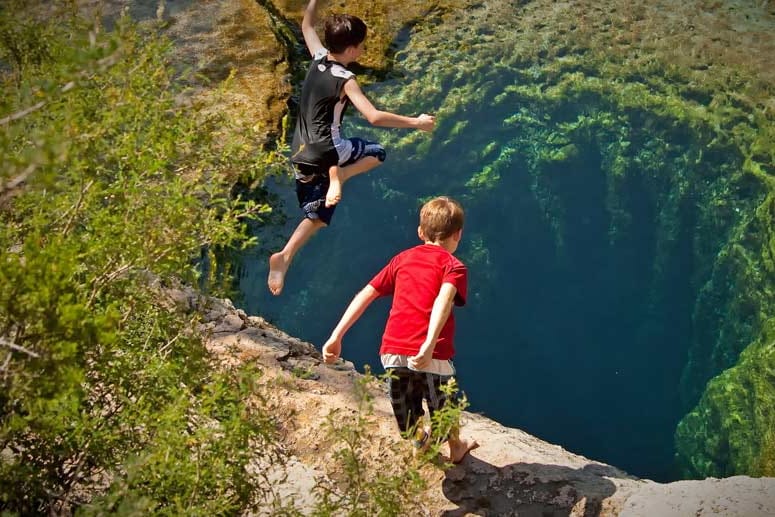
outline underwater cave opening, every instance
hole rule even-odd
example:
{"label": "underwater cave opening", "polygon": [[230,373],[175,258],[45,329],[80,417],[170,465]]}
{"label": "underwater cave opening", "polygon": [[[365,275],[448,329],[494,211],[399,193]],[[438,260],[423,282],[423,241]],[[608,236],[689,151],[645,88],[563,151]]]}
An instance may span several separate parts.
{"label": "underwater cave opening", "polygon": [[[668,253],[659,250],[658,209],[646,176],[632,171],[617,185],[618,204],[627,210],[626,222],[617,224],[607,206],[610,194],[599,148],[589,142],[578,142],[579,153],[571,159],[543,167],[541,174],[549,188],[535,189],[524,170],[503,177],[499,191],[519,194],[506,210],[494,213],[487,204],[474,206],[468,213],[472,221],[492,220],[493,234],[486,237],[491,282],[471,309],[475,316],[460,319],[460,334],[478,343],[470,347],[462,340],[458,356],[461,372],[484,381],[471,383],[463,380],[475,411],[479,409],[504,424],[520,428],[567,449],[617,466],[636,475],[660,481],[675,480],[673,432],[683,413],[678,389],[690,339],[694,293],[690,205],[677,215],[678,233],[672,236]],[[553,197],[552,203],[541,203],[540,195]]]}
{"label": "underwater cave opening", "polygon": [[[494,187],[476,190],[465,180],[482,167],[482,154],[470,151],[494,141],[501,150],[514,143],[498,128],[487,130],[490,113],[467,113],[475,132],[460,134],[466,145],[440,145],[418,160],[389,159],[380,169],[348,184],[332,225],[306,246],[292,266],[282,296],[275,298],[266,291],[266,249],[243,256],[238,283],[246,312],[262,315],[286,331],[320,347],[355,293],[398,251],[416,244],[418,201],[436,193],[461,198],[467,211],[464,238],[457,254],[469,265],[470,287],[468,306],[457,311],[456,368],[472,410],[585,456],[617,466],[637,476],[665,482],[676,479],[674,436],[676,425],[686,410],[678,389],[692,335],[692,317],[698,284],[694,233],[698,202],[690,193],[670,203],[675,182],[663,181],[691,144],[683,132],[665,136],[671,150],[661,155],[662,176],[654,174],[655,139],[629,126],[632,139],[626,147],[629,159],[626,174],[612,175],[611,143],[597,134],[582,131],[563,135],[563,145],[574,148],[557,159],[528,161],[522,148],[501,164]],[[377,351],[390,301],[380,299],[364,315],[345,338],[343,356],[362,370],[364,364],[381,373]],[[281,184],[276,189],[290,214],[284,227],[261,230],[286,237],[298,223],[291,185]],[[522,142],[546,137],[521,135]]]}

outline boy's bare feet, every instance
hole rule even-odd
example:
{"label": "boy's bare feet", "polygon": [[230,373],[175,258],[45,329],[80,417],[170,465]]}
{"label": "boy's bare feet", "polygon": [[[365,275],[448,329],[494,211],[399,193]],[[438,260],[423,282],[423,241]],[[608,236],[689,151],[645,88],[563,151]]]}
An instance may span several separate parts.
{"label": "boy's bare feet", "polygon": [[268,287],[271,293],[276,296],[281,293],[284,285],[284,277],[288,269],[288,264],[283,254],[278,252],[271,255],[269,261],[270,270],[268,276]]}
{"label": "boy's bare feet", "polygon": [[450,439],[448,443],[450,451],[450,461],[455,464],[460,463],[469,452],[479,447],[479,443],[472,439]]}
{"label": "boy's bare feet", "polygon": [[331,181],[328,189],[326,195],[325,206],[330,207],[336,205],[341,199],[342,194],[342,190],[341,183],[337,181]]}

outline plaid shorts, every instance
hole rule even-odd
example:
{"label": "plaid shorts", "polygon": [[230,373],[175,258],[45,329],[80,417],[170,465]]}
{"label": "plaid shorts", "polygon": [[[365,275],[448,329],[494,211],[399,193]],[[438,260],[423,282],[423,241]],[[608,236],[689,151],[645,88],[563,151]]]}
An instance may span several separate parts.
{"label": "plaid shorts", "polygon": [[388,381],[388,386],[392,408],[400,431],[407,436],[415,431],[420,420],[424,413],[422,402],[426,400],[429,409],[432,416],[435,411],[443,407],[448,397],[440,388],[451,380],[453,376],[443,376],[431,373],[415,371],[405,367],[392,367],[387,369],[391,375]]}

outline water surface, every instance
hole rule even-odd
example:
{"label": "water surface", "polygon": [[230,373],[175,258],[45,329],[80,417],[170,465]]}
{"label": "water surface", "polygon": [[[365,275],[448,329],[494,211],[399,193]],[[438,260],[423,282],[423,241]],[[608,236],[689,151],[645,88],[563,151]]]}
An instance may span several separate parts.
{"label": "water surface", "polygon": [[[354,294],[396,253],[419,242],[416,235],[418,209],[423,199],[443,193],[461,200],[467,212],[464,238],[457,254],[470,267],[469,305],[457,310],[456,366],[472,410],[588,457],[614,465],[640,477],[663,481],[675,479],[673,432],[686,409],[679,397],[679,384],[692,334],[693,304],[702,279],[696,263],[695,222],[700,201],[685,178],[701,170],[707,182],[720,175],[723,164],[697,153],[692,135],[641,112],[621,113],[600,97],[589,95],[549,103],[527,102],[510,87],[547,79],[517,51],[520,36],[505,22],[493,28],[485,6],[463,21],[415,36],[398,58],[396,77],[366,90],[376,104],[405,113],[438,112],[439,127],[432,137],[403,130],[368,129],[350,113],[347,135],[362,135],[386,142],[389,158],[383,166],[348,183],[331,227],[322,231],[296,256],[281,296],[274,299],[265,287],[268,248],[279,249],[299,220],[290,182],[275,185],[290,219],[284,228],[261,228],[265,248],[244,255],[239,277],[245,311],[261,314],[291,334],[321,346]],[[390,301],[378,300],[345,337],[343,355],[360,369],[367,364],[380,371],[377,352]],[[719,235],[729,223],[720,222]]]}

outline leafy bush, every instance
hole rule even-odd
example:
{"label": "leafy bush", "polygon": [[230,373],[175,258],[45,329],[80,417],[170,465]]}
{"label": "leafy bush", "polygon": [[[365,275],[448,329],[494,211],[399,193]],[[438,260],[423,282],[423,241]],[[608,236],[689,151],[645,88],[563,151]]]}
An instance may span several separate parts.
{"label": "leafy bush", "polygon": [[366,374],[356,379],[354,387],[358,410],[352,417],[345,417],[336,409],[327,416],[326,427],[328,436],[333,443],[333,463],[338,466],[339,472],[334,472],[335,480],[322,479],[316,488],[318,501],[314,514],[319,516],[346,515],[353,517],[378,515],[383,516],[422,514],[420,496],[426,485],[418,470],[408,465],[406,457],[402,458],[408,451],[403,451],[397,446],[384,445],[385,449],[376,459],[368,450],[373,438],[371,431],[371,417],[373,413],[373,397],[369,388],[375,380],[367,368]]}
{"label": "leafy bush", "polygon": [[[452,382],[442,387],[448,398],[444,406],[433,413],[433,418],[421,420],[418,425],[430,424],[431,434],[428,449],[418,451],[413,459],[408,443],[386,443],[380,440],[378,452],[374,450],[373,419],[373,386],[377,380],[384,384],[390,376],[389,372],[379,377],[374,377],[367,366],[365,375],[356,379],[354,386],[358,409],[350,418],[336,408],[328,416],[325,426],[329,440],[332,444],[334,472],[331,479],[321,479],[316,488],[317,504],[314,515],[383,516],[418,515],[428,513],[423,507],[422,497],[427,485],[422,473],[428,467],[450,468],[451,464],[440,463],[441,446],[449,434],[457,432],[462,412],[468,405],[465,396],[458,396],[456,382]],[[414,433],[409,431],[406,438],[412,438]]]}
{"label": "leafy bush", "polygon": [[181,92],[166,60],[170,45],[154,31],[122,19],[110,33],[69,13],[46,17],[57,22],[43,22],[8,4],[0,10],[0,87],[0,149],[4,162],[0,178],[0,448],[0,511],[15,513],[134,513],[189,514],[235,513],[251,507],[261,499],[259,477],[248,467],[258,449],[272,455],[273,431],[259,404],[248,403],[260,372],[246,368],[220,373],[211,365],[197,328],[197,314],[182,314],[163,302],[158,285],[174,278],[207,284],[197,273],[201,250],[251,244],[245,233],[245,221],[266,210],[265,206],[228,197],[229,177],[261,167],[267,159],[224,131],[226,119],[200,109]]}

